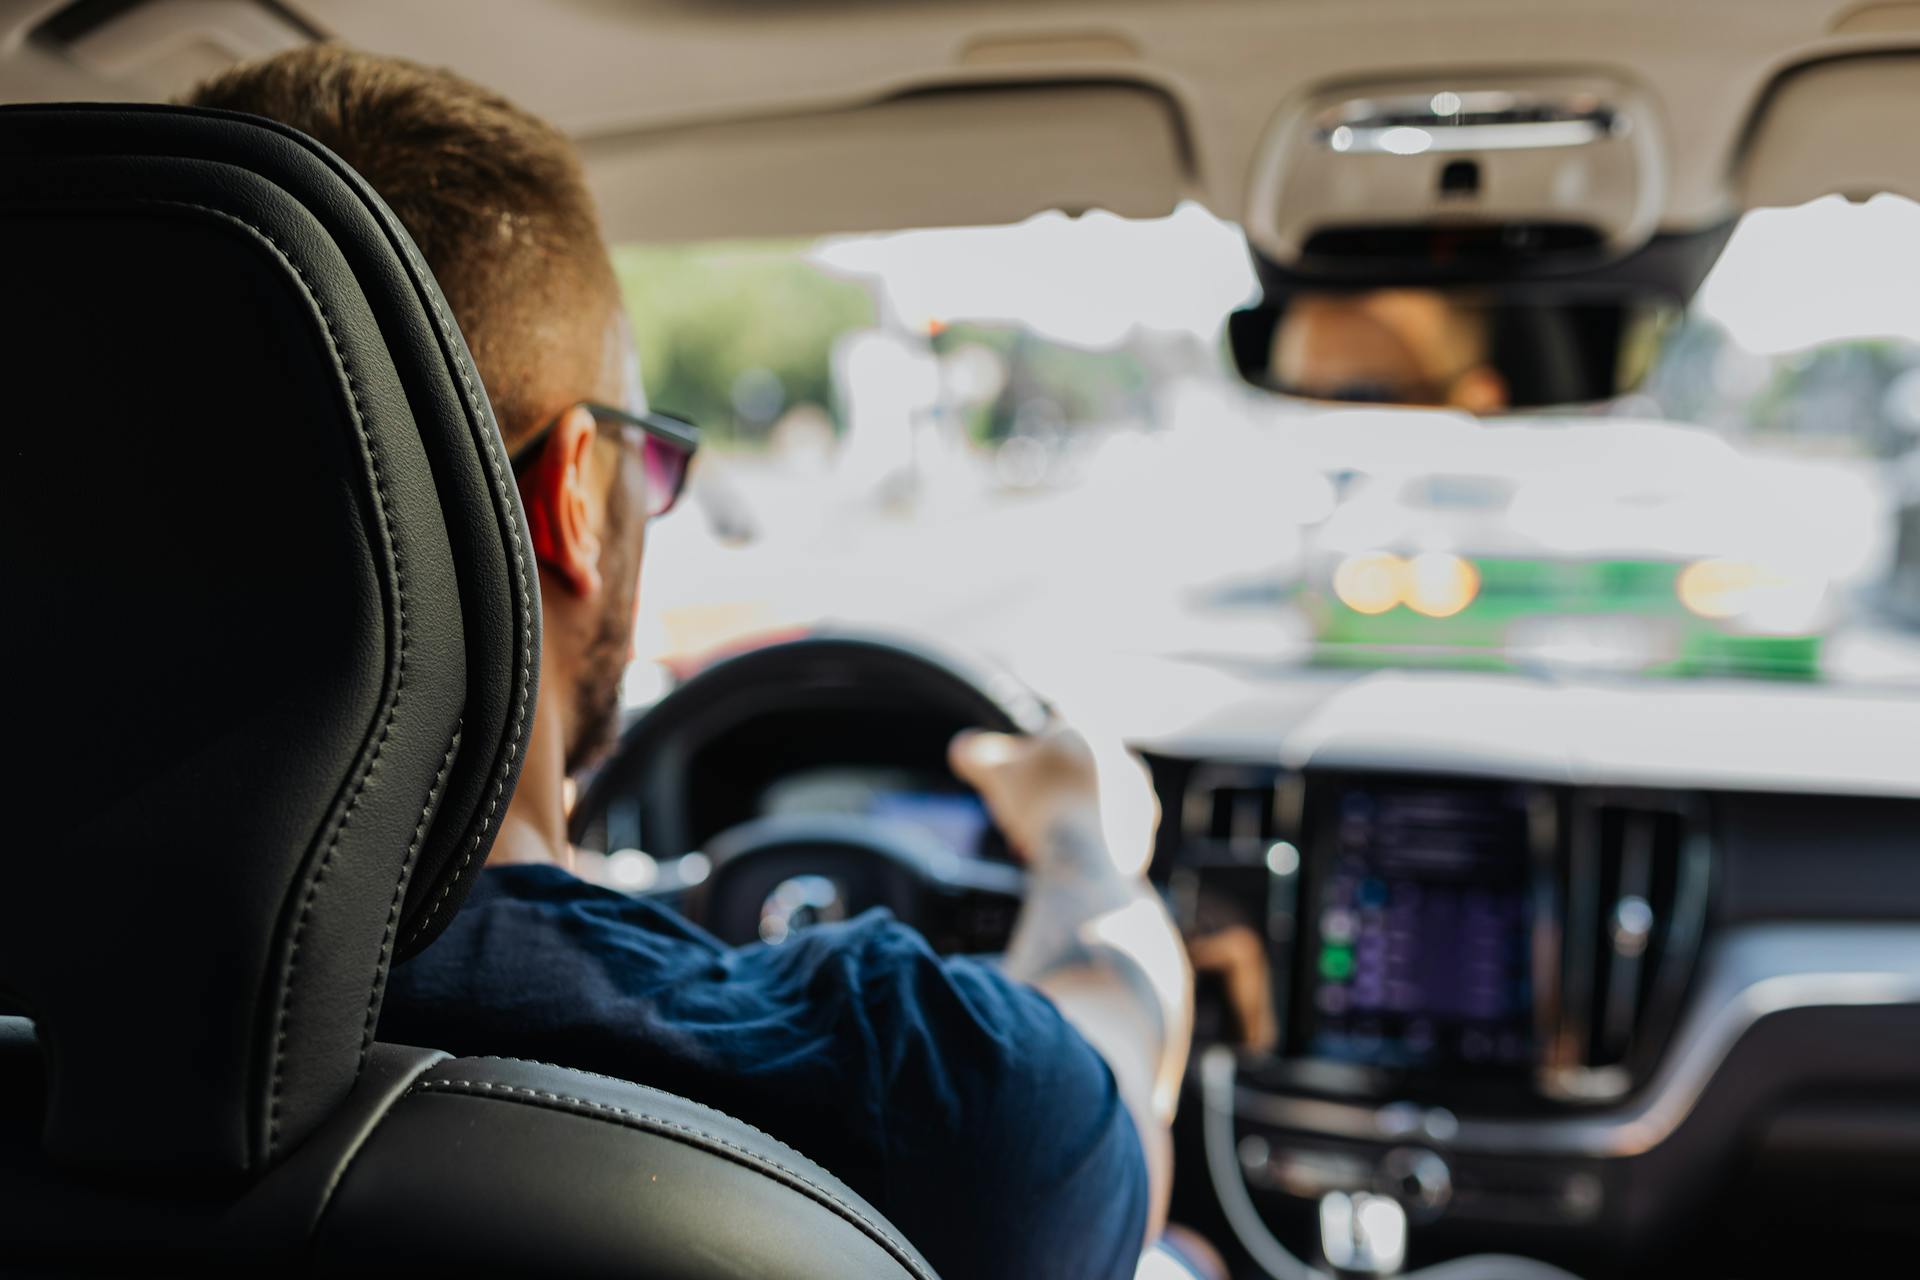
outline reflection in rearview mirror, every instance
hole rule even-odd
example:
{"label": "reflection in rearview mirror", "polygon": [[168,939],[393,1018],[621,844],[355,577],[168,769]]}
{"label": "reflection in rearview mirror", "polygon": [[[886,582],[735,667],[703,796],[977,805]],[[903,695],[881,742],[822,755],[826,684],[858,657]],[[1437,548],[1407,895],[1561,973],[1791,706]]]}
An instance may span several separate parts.
{"label": "reflection in rearview mirror", "polygon": [[1246,380],[1275,392],[1314,400],[1454,408],[1480,415],[1608,400],[1633,389],[1649,369],[1665,329],[1678,313],[1669,303],[1640,299],[1514,300],[1479,289],[1381,288],[1357,291],[1306,290],[1234,314],[1229,332],[1237,365]]}

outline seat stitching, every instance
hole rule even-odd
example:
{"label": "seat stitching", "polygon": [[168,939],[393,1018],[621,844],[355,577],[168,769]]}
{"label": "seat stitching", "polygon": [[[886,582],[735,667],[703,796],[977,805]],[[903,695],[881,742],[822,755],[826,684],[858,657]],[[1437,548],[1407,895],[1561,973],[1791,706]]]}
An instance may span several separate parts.
{"label": "seat stitching", "polygon": [[[270,232],[250,220],[230,212],[190,201],[145,199],[135,202],[145,207],[186,209],[252,232],[289,268],[320,318],[328,349],[348,390],[349,405],[373,478],[372,492],[386,537],[396,596],[397,646],[395,682],[377,736],[306,889],[289,941],[285,976],[276,1013],[268,1113],[267,1158],[270,1162],[278,1145],[288,1023],[302,935],[317,895],[341,839],[379,761],[403,698],[408,643],[405,569],[387,502],[379,451],[368,427],[359,385],[340,346],[332,317],[300,266]],[[419,826],[423,827],[439,784],[438,778],[423,807]],[[377,982],[369,1002],[369,1020],[377,1004],[381,985]],[[514,539],[516,577],[523,577],[518,541]],[[457,720],[449,746],[448,760],[461,731]],[[250,1153],[243,1162],[250,1169],[255,1162]],[[530,645],[522,652],[530,666]],[[520,596],[525,613],[524,582]],[[516,717],[515,742],[521,722]],[[521,707],[526,690],[521,686]]]}
{"label": "seat stitching", "polygon": [[393,1110],[411,1091],[412,1085],[426,1072],[449,1059],[443,1051],[425,1050],[431,1057],[411,1069],[409,1082],[397,1097],[392,1097],[373,1119],[371,1124],[354,1142],[342,1161],[337,1164],[318,1199],[318,1212],[312,1217],[308,1237],[309,1242],[317,1239],[326,1220],[336,1202],[336,1193],[348,1180]]}
{"label": "seat stitching", "polygon": [[579,1107],[617,1117],[647,1129],[659,1128],[723,1148],[738,1161],[763,1170],[770,1170],[801,1185],[869,1234],[910,1272],[925,1274],[899,1240],[825,1186],[763,1154],[690,1125],[601,1102],[527,1087],[482,1081],[436,1078],[419,1080],[409,1092],[451,1091],[462,1092],[477,1090],[489,1094],[505,1094],[511,1098],[532,1100],[532,1105],[560,1104],[562,1110]]}
{"label": "seat stitching", "polygon": [[387,233],[389,243],[413,271],[416,290],[426,300],[443,344],[445,358],[459,376],[469,416],[480,428],[476,433],[495,486],[496,515],[513,553],[511,563],[521,623],[522,658],[515,673],[515,712],[509,740],[493,774],[493,797],[459,865],[445,881],[423,917],[402,942],[410,947],[425,931],[478,850],[503,797],[505,780],[517,755],[525,724],[529,686],[533,669],[531,653],[534,617],[525,554],[499,431],[486,429],[493,416],[482,412],[481,398],[475,395],[470,352],[444,313],[441,295],[433,275],[398,219],[361,175],[304,135],[274,124],[274,131],[305,147],[361,197],[377,224]]}
{"label": "seat stitching", "polygon": [[[463,1056],[462,1061],[500,1063],[515,1066],[534,1066],[543,1067],[605,1082],[619,1087],[639,1090],[645,1093],[676,1101],[691,1101],[644,1083],[576,1067],[536,1059],[498,1055]],[[788,1145],[764,1130],[736,1117],[728,1116],[730,1120],[759,1137],[784,1146]]]}
{"label": "seat stitching", "polygon": [[363,443],[373,479],[373,493],[385,535],[394,576],[398,641],[395,685],[372,750],[314,872],[308,882],[289,942],[286,977],[277,1010],[269,1101],[267,1154],[270,1161],[278,1145],[285,1056],[289,1034],[289,1017],[302,936],[330,864],[389,737],[403,697],[408,643],[404,559],[400,552],[386,498],[380,455],[368,426],[359,386],[338,340],[332,316],[298,264],[269,231],[237,215],[189,202],[151,202],[180,205],[247,227],[263,239],[294,274],[321,319],[330,352],[346,384],[355,425]]}
{"label": "seat stitching", "polygon": [[363,1066],[373,1044],[377,1011],[383,994],[391,952],[404,896],[438,792],[444,782],[461,740],[463,725],[462,718],[457,719],[448,747],[428,793],[426,802],[409,844],[387,918],[375,972],[373,996],[369,1003],[363,1033],[361,1060]]}
{"label": "seat stitching", "polygon": [[512,567],[521,618],[522,659],[515,674],[515,713],[507,747],[493,775],[493,794],[487,809],[457,867],[443,878],[439,891],[405,941],[409,946],[425,932],[478,851],[503,797],[505,779],[517,754],[525,720],[529,675],[531,671],[532,610],[522,545],[499,451],[502,446],[497,428],[488,431],[489,416],[482,414],[473,388],[470,361],[464,357],[464,343],[454,341],[457,331],[450,328],[431,274],[408,239],[398,241],[404,257],[429,283],[421,289],[464,389],[469,415],[480,423],[481,448],[494,484],[498,518],[503,522],[512,551]]}

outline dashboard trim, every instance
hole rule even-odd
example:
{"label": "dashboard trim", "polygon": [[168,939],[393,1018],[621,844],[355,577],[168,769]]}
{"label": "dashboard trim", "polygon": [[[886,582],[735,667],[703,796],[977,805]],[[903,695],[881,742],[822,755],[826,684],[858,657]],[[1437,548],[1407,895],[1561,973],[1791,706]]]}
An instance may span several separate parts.
{"label": "dashboard trim", "polygon": [[[1539,1119],[1452,1116],[1437,1108],[1429,1111],[1424,1137],[1437,1149],[1466,1152],[1620,1158],[1642,1155],[1668,1139],[1686,1120],[1739,1040],[1758,1022],[1774,1013],[1811,1008],[1920,1005],[1920,925],[1757,925],[1732,931],[1707,950],[1698,990],[1676,1030],[1663,1063],[1634,1103],[1605,1112]],[[1234,1084],[1232,1110],[1239,1118],[1320,1135],[1379,1142],[1404,1141],[1410,1103],[1399,1101],[1376,1105],[1282,1095]]]}

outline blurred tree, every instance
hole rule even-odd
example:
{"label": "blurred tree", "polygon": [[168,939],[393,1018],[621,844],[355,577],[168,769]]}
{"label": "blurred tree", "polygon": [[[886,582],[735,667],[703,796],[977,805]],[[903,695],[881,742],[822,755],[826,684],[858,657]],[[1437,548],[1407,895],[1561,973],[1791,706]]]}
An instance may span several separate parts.
{"label": "blurred tree", "polygon": [[836,335],[875,323],[875,302],[867,285],[831,275],[807,259],[802,242],[746,242],[690,246],[617,246],[613,262],[632,322],[650,403],[692,418],[723,443],[759,446],[774,415],[741,416],[739,387],[768,386],[768,374],[778,381],[782,405],[814,404],[833,409],[828,354]]}
{"label": "blurred tree", "polygon": [[1773,437],[1816,448],[1842,448],[1870,456],[1894,456],[1912,444],[1909,429],[1889,412],[1889,391],[1909,371],[1920,368],[1920,346],[1894,339],[1848,339],[1788,353],[1761,355],[1738,348],[1719,324],[1693,316],[1671,336],[1643,390],[1661,415],[1677,421],[1697,422],[1736,435]]}
{"label": "blurred tree", "polygon": [[1751,420],[1758,431],[1788,435],[1809,442],[1846,442],[1869,454],[1891,456],[1904,444],[1903,432],[1885,416],[1886,393],[1896,379],[1915,364],[1917,353],[1911,345],[1892,340],[1870,339],[1831,343],[1786,357],[1779,363],[1771,386],[1750,405]]}
{"label": "blurred tree", "polygon": [[985,347],[1002,357],[1008,370],[1006,382],[995,402],[972,419],[969,432],[977,438],[1001,439],[1018,431],[1023,413],[1031,415],[1040,404],[1048,407],[1051,418],[1064,428],[1145,416],[1150,384],[1149,371],[1139,353],[1124,347],[1106,351],[1093,351],[1049,341],[1015,325],[963,322],[946,327],[936,341],[936,349],[946,351],[970,344]]}

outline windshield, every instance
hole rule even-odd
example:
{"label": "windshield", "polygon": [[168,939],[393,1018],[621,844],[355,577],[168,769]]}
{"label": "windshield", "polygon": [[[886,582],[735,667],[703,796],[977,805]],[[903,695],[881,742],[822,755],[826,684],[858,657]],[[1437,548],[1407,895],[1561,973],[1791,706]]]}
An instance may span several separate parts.
{"label": "windshield", "polygon": [[1157,221],[1048,214],[1014,227],[920,231],[792,243],[621,246],[616,253],[653,405],[697,419],[707,432],[686,508],[650,530],[638,653],[677,666],[769,633],[827,624],[904,631],[978,649],[1012,663],[1141,655],[1260,670],[1408,666],[1890,684],[1920,681],[1920,206],[1883,198],[1753,213],[1740,224],[1686,321],[1669,334],[1642,392],[1584,412],[1480,420],[1458,413],[1306,405],[1244,387],[1222,354],[1225,315],[1257,292],[1240,232],[1193,205]]}

